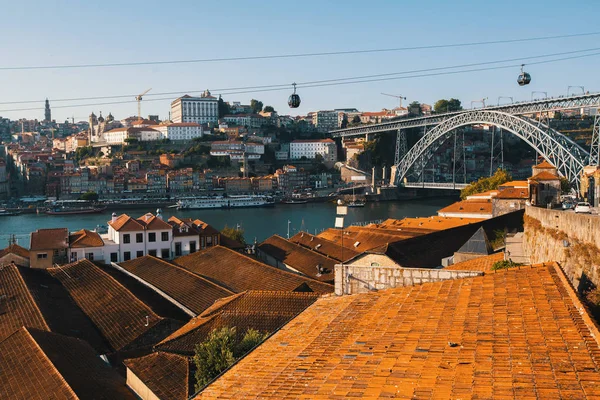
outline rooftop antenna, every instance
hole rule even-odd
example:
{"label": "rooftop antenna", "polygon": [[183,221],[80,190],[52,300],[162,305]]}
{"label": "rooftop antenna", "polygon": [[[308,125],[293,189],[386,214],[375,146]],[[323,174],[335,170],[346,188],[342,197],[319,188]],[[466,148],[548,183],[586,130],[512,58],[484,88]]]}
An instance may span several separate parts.
{"label": "rooftop antenna", "polygon": [[401,96],[403,95],[395,95],[383,93],[380,93],[385,96],[394,97],[398,99],[399,99],[399,106],[401,109],[402,105],[402,100],[406,100],[408,98]]}
{"label": "rooftop antenna", "polygon": [[151,87],[144,92],[135,97],[138,103],[138,116],[140,120],[142,119],[141,112],[141,102],[143,98],[143,96],[147,94],[151,89]]}
{"label": "rooftop antenna", "polygon": [[150,316],[146,315],[146,321],[144,326],[147,327],[149,326],[149,317]]}

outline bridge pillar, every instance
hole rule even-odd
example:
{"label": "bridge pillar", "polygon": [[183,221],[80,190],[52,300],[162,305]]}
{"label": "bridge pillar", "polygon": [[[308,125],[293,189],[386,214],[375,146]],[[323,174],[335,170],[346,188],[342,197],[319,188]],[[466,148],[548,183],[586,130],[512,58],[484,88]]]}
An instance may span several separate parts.
{"label": "bridge pillar", "polygon": [[589,164],[591,165],[600,166],[600,107],[596,113],[594,122],[590,153],[590,160]]}
{"label": "bridge pillar", "polygon": [[393,186],[394,185],[396,185],[396,183],[397,165],[392,165],[394,166],[391,166],[390,180],[389,184]]}

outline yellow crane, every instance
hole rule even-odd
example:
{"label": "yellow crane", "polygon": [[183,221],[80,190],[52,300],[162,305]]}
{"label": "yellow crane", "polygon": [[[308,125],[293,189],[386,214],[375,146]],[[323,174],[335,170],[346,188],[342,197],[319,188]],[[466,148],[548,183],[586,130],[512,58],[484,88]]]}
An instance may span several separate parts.
{"label": "yellow crane", "polygon": [[391,97],[395,97],[395,98],[399,99],[399,107],[402,107],[402,100],[406,100],[408,98],[401,96],[403,95],[395,95],[383,93],[380,94]]}
{"label": "yellow crane", "polygon": [[152,88],[148,89],[146,91],[139,95],[135,97],[138,103],[138,117],[141,121],[142,118],[141,111],[141,102],[143,98],[143,96],[147,94]]}

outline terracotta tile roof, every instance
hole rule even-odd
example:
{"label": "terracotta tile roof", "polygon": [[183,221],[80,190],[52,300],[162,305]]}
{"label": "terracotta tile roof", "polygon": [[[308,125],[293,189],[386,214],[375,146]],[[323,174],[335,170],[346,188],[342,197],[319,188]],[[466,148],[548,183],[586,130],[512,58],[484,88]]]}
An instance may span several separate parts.
{"label": "terracotta tile roof", "polygon": [[598,398],[600,394],[600,350],[597,330],[556,263],[505,270],[479,277],[445,281],[351,296],[321,298],[203,390],[196,398],[288,397],[313,399],[358,397],[373,398],[543,398]]}
{"label": "terracotta tile roof", "polygon": [[295,243],[311,250],[334,259],[339,262],[347,260],[359,254],[358,252],[352,249],[344,248],[335,242],[324,239],[306,232],[300,232],[290,238],[290,242]]}
{"label": "terracotta tile roof", "polygon": [[200,234],[200,230],[194,225],[192,220],[188,218],[189,219],[180,219],[172,215],[167,221],[173,228],[173,237],[190,236],[197,236]]}
{"label": "terracotta tile roof", "polygon": [[5,339],[21,327],[24,326],[46,330],[49,330],[48,325],[30,292],[17,266],[11,265],[0,268],[0,341]]}
{"label": "terracotta tile roof", "polygon": [[165,400],[187,400],[192,393],[193,387],[190,383],[194,380],[190,375],[190,365],[187,357],[161,352],[156,352],[143,357],[125,360],[124,364],[130,370],[147,386],[158,399]]}
{"label": "terracotta tile roof", "polygon": [[0,387],[0,398],[8,399],[133,399],[137,398],[126,387],[125,380],[101,360],[90,346],[82,340],[32,328],[23,327],[0,343],[0,352],[2,359],[0,366],[0,376],[2,380]]}
{"label": "terracotta tile roof", "polygon": [[0,250],[0,258],[1,258],[9,254],[13,254],[21,257],[29,259],[29,250],[20,246],[16,244],[12,244],[2,250]]}
{"label": "terracotta tile roof", "polygon": [[515,188],[528,188],[528,182],[526,181],[521,180],[519,181],[510,181],[503,184],[498,187],[501,188],[508,188],[512,187]]}
{"label": "terracotta tile roof", "polygon": [[496,198],[501,199],[528,199],[529,197],[529,190],[525,188],[507,188],[500,191]]}
{"label": "terracotta tile roof", "polygon": [[560,178],[556,175],[546,171],[543,171],[528,179],[537,181],[552,180],[559,180]]}
{"label": "terracotta tile roof", "polygon": [[48,272],[62,283],[75,302],[92,321],[113,348],[118,351],[127,347],[162,321],[162,318],[155,314],[151,309],[115,280],[88,260],[84,259],[77,262],[60,267],[49,268]]}
{"label": "terracotta tile roof", "polygon": [[194,316],[199,314],[214,304],[215,300],[235,294],[233,292],[183,268],[158,258],[151,256],[144,256],[118,264],[123,269],[157,288],[193,312]]}
{"label": "terracotta tile roof", "polygon": [[[297,271],[311,278],[324,282],[333,282],[334,265],[338,262],[334,259],[323,256],[323,255],[291,242],[277,235],[273,235],[258,245],[257,249],[267,254]],[[318,268],[321,268],[323,272],[320,274]]]}
{"label": "terracotta tile roof", "polygon": [[68,242],[69,234],[67,228],[55,228],[53,229],[39,229],[36,231],[31,233],[31,240],[30,251],[57,249],[67,249],[69,244]]}
{"label": "terracotta tile roof", "polygon": [[504,252],[500,252],[489,255],[469,260],[452,265],[445,268],[445,269],[450,270],[477,271],[487,272],[492,272],[492,267],[495,262],[504,260]]}
{"label": "terracotta tile roof", "polygon": [[192,223],[201,230],[201,234],[205,235],[216,234],[221,234],[218,230],[202,220],[196,219]]}
{"label": "terracotta tile roof", "polygon": [[114,221],[108,221],[108,225],[109,225],[116,231],[126,232],[131,231],[144,231],[144,226],[137,221],[126,214],[122,214]]}
{"label": "terracotta tile roof", "polygon": [[467,200],[463,201],[459,201],[439,210],[438,209],[438,214],[451,213],[478,214],[492,214],[492,202],[489,200]]}
{"label": "terracotta tile roof", "polygon": [[103,247],[104,243],[100,236],[97,232],[90,231],[85,229],[76,232],[69,236],[69,242],[71,248],[78,248],[99,247]]}
{"label": "terracotta tile roof", "polygon": [[376,228],[363,227],[365,228],[353,227],[344,228],[344,235],[342,240],[341,230],[331,228],[322,232],[317,236],[334,242],[342,246],[346,249],[350,249],[356,252],[360,253],[394,242],[422,235],[422,232],[416,233],[413,231],[396,231],[392,234],[387,230],[379,230]]}
{"label": "terracotta tile roof", "polygon": [[548,162],[546,161],[544,161],[534,166],[535,168],[540,169],[555,169],[557,168]]}
{"label": "terracotta tile roof", "polygon": [[156,349],[185,355],[193,357],[195,346],[199,343],[203,342],[213,330],[223,327],[236,327],[238,335],[243,335],[249,328],[268,333],[274,332],[316,301],[320,294],[315,293],[288,292],[278,291],[247,291],[236,295],[223,299],[199,316],[194,318],[181,328],[155,346]]}
{"label": "terracotta tile roof", "polygon": [[151,213],[148,213],[136,219],[138,222],[146,227],[147,230],[171,230],[172,226],[165,221],[159,218]]}
{"label": "terracotta tile roof", "polygon": [[411,232],[408,228],[423,230],[425,234],[434,231],[443,230],[456,227],[483,221],[485,219],[479,218],[449,217],[432,216],[430,217],[404,218],[400,220],[389,219],[378,225],[382,228],[393,229],[401,228],[404,232],[404,230]]}
{"label": "terracotta tile roof", "polygon": [[237,293],[247,290],[304,291],[311,290],[318,293],[333,293],[333,286],[267,265],[257,260],[222,246],[215,246],[202,251],[174,259],[174,262],[190,271],[205,277]]}
{"label": "terracotta tile roof", "polygon": [[240,242],[234,239],[228,237],[222,234],[220,234],[220,242],[219,242],[221,246],[226,247],[233,250],[240,251],[245,250],[246,246]]}

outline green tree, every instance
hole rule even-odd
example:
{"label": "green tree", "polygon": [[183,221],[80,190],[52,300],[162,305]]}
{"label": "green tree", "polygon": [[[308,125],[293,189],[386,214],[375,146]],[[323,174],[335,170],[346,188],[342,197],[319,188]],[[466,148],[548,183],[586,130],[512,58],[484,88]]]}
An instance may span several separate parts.
{"label": "green tree", "polygon": [[421,106],[420,102],[416,101],[411,102],[408,107],[409,114],[416,116],[422,115],[421,114]]}
{"label": "green tree", "polygon": [[82,194],[79,198],[79,200],[96,201],[98,201],[99,197],[99,196],[96,192],[90,191],[87,192]]}
{"label": "green tree", "polygon": [[265,106],[263,110],[265,112],[270,112],[272,113],[276,112],[274,108],[271,106]]}
{"label": "green tree", "polygon": [[357,124],[359,124],[361,121],[361,119],[359,115],[355,115],[352,120],[352,123]]}
{"label": "green tree", "polygon": [[240,228],[238,228],[228,227],[226,224],[225,226],[221,232],[221,234],[229,238],[237,241],[245,245],[246,243],[244,236],[244,230]]}
{"label": "green tree", "polygon": [[441,100],[436,101],[434,105],[434,110],[436,113],[440,113],[448,111],[448,100],[444,99],[439,99]]}
{"label": "green tree", "polygon": [[453,112],[454,111],[459,111],[463,109],[462,105],[460,100],[454,98],[450,98],[452,99],[448,100],[448,105],[449,111]]}
{"label": "green tree", "polygon": [[226,115],[230,114],[230,108],[228,103],[226,103],[219,95],[218,104],[218,117],[219,119]]}
{"label": "green tree", "polygon": [[562,193],[566,193],[570,192],[571,188],[571,185],[568,179],[564,177],[560,177],[561,191]]}
{"label": "green tree", "polygon": [[252,328],[248,329],[242,339],[238,341],[238,337],[236,328],[223,327],[217,330],[213,330],[205,341],[197,345],[196,344],[195,355],[193,359],[197,369],[195,374],[196,382],[195,389],[199,390],[206,385],[222,372],[232,365],[240,358],[262,342],[268,336]]}
{"label": "green tree", "polygon": [[493,176],[489,177],[482,177],[477,181],[470,184],[462,190],[460,196],[463,201],[467,197],[474,194],[485,192],[491,190],[495,190],[501,185],[513,179],[512,177],[506,170],[498,169]]}
{"label": "green tree", "polygon": [[251,99],[250,105],[252,112],[253,113],[255,114],[263,110],[263,104],[262,102],[255,99]]}

